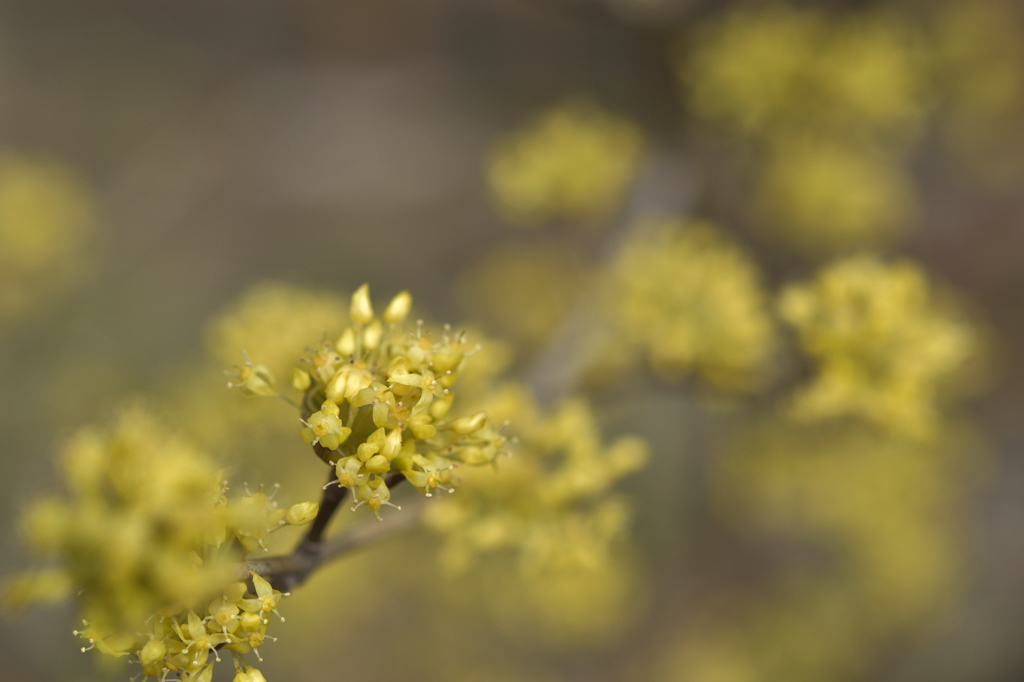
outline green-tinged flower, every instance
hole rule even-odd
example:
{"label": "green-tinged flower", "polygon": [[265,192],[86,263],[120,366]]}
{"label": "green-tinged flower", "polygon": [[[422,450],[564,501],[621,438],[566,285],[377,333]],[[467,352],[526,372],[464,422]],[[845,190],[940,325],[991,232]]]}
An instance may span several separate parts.
{"label": "green-tinged flower", "polygon": [[232,371],[225,370],[225,373],[236,381],[227,382],[228,388],[239,388],[244,395],[270,397],[277,395],[274,376],[265,365],[253,365],[247,353],[243,352],[245,363],[242,367],[235,366]]}
{"label": "green-tinged flower", "polygon": [[324,402],[321,410],[312,414],[309,419],[302,422],[307,426],[300,432],[305,443],[312,445],[319,444],[331,450],[336,450],[348,437],[351,433],[351,429],[342,425],[341,421],[338,416],[339,408],[333,401],[329,400]]}

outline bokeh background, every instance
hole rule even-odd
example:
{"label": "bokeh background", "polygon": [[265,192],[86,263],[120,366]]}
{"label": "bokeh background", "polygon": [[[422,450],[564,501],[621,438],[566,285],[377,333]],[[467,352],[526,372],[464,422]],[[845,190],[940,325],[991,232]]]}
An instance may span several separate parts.
{"label": "bokeh background", "polygon": [[[270,680],[678,680],[702,682],[773,680],[1017,680],[1024,676],[1024,418],[1024,174],[1024,17],[1011,1],[748,3],[675,0],[386,0],[361,2],[3,0],[0,14],[0,573],[30,566],[15,521],[31,496],[55,488],[52,457],[69,434],[139,397],[229,465],[239,480],[281,482],[294,502],[309,496],[324,474],[298,438],[287,406],[249,401],[224,389],[221,371],[247,348],[285,377],[292,350],[342,327],[349,294],[364,281],[382,298],[410,288],[424,318],[473,324],[507,356],[508,371],[548,397],[572,388],[590,397],[603,435],[639,434],[651,443],[649,465],[618,486],[633,507],[632,529],[607,562],[587,572],[531,574],[500,552],[454,577],[438,562],[439,539],[426,532],[382,545],[321,573],[291,599],[262,669]],[[885,264],[906,262],[933,286],[945,326],[894,306],[907,328],[877,362],[922,367],[923,382],[881,406],[877,394],[845,412],[794,398],[830,351],[801,351],[799,304],[779,305],[788,284],[809,282],[829,264],[863,256]],[[131,673],[79,652],[70,605],[5,616],[0,623],[0,664],[5,681],[123,679]],[[665,287],[636,273],[685,282],[711,298],[682,306],[678,325],[645,308]],[[670,219],[709,240],[624,254],[654,219]],[[748,352],[736,363],[714,364],[737,319]],[[607,312],[629,329],[609,341],[587,327]],[[753,281],[755,313],[729,307]],[[935,416],[916,419],[911,406],[935,403]],[[883,283],[886,274],[864,266],[858,277]],[[687,356],[688,333],[709,347]],[[763,309],[771,329],[745,326]],[[718,256],[719,239],[743,257]],[[883,300],[904,300],[881,284]]]}

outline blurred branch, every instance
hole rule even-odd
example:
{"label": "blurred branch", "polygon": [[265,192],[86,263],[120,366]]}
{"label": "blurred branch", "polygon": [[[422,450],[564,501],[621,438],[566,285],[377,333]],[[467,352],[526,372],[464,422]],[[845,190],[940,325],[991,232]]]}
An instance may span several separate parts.
{"label": "blurred branch", "polygon": [[[539,404],[545,405],[572,391],[588,367],[592,366],[606,346],[611,334],[602,309],[607,293],[604,286],[595,286],[576,305],[545,349],[528,368],[525,378]],[[613,267],[623,246],[636,236],[639,220],[643,218],[677,217],[689,211],[696,193],[696,181],[692,170],[673,153],[655,150],[640,171],[624,207],[609,233],[598,265],[605,271]]]}

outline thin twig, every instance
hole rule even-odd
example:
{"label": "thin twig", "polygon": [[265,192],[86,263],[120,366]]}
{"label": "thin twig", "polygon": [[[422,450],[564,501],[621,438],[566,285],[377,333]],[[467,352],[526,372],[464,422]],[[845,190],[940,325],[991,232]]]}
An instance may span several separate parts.
{"label": "thin twig", "polygon": [[289,555],[244,561],[231,566],[231,579],[245,581],[252,571],[268,580],[277,590],[288,591],[299,586],[319,567],[339,557],[347,555],[412,528],[419,522],[424,506],[421,502],[402,511],[388,514],[377,523],[361,523],[353,526],[325,541],[313,544],[302,543]]}

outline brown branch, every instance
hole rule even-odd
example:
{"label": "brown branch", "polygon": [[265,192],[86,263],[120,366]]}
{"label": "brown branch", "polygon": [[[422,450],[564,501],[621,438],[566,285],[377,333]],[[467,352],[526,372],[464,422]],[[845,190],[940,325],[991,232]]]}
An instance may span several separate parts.
{"label": "brown branch", "polygon": [[336,471],[331,467],[328,478],[328,485],[324,489],[317,514],[305,536],[296,550],[297,551],[322,543],[324,534],[331,519],[338,508],[344,500],[348,492],[348,488],[337,485]]}
{"label": "brown branch", "polygon": [[239,562],[231,567],[231,579],[241,581],[248,579],[251,571],[270,581],[275,588],[286,592],[300,585],[318,568],[335,559],[346,556],[367,546],[413,528],[421,518],[424,506],[419,502],[400,512],[389,513],[378,522],[368,522],[355,525],[338,534],[331,539],[313,544],[301,543],[294,552],[288,555]]}

